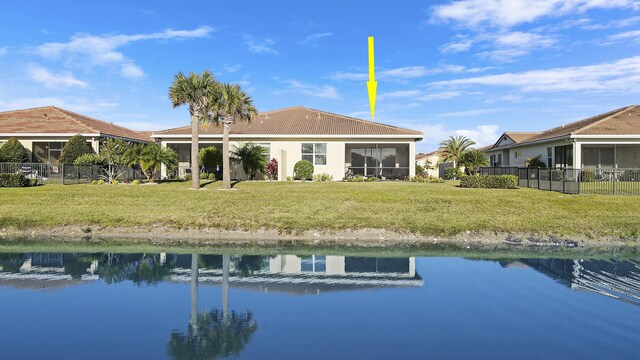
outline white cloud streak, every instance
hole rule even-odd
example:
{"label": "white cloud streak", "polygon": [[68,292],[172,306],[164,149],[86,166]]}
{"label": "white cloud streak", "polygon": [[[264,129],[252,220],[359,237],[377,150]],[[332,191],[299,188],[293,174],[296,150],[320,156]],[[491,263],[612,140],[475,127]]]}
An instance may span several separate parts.
{"label": "white cloud streak", "polygon": [[258,40],[251,36],[245,34],[245,43],[248,49],[252,52],[258,54],[270,54],[277,55],[278,51],[274,49],[275,41],[269,38],[261,40]]}
{"label": "white cloud streak", "polygon": [[50,59],[57,59],[65,56],[71,58],[79,57],[89,61],[82,61],[91,65],[102,66],[112,64],[121,64],[121,74],[126,77],[135,78],[143,76],[144,72],[122,53],[118,49],[129,44],[142,41],[157,40],[180,40],[205,37],[215,30],[208,26],[201,26],[192,30],[178,30],[168,29],[161,32],[148,34],[118,35],[95,35],[83,33],[78,33],[72,36],[68,42],[48,42],[34,48],[35,52],[42,57]]}
{"label": "white cloud streak", "polygon": [[303,94],[308,96],[336,100],[341,98],[341,97],[338,91],[335,87],[327,85],[321,85],[306,83],[293,79],[289,80],[285,80],[284,83],[288,84],[287,92],[291,92],[296,93]]}
{"label": "white cloud streak", "polygon": [[324,38],[329,37],[333,35],[333,33],[329,32],[325,32],[321,33],[318,33],[312,34],[306,37],[305,39],[301,41],[302,44],[316,46],[318,42]]}
{"label": "white cloud streak", "polygon": [[628,91],[636,92],[640,91],[640,57],[631,57],[612,62],[602,63],[594,65],[559,68],[492,75],[434,82],[429,84],[436,87],[467,86],[484,86],[514,88],[524,92],[551,92],[574,91]]}
{"label": "white cloud streak", "polygon": [[28,67],[27,72],[28,76],[34,81],[43,85],[49,89],[72,88],[87,88],[88,84],[81,80],[77,79],[70,73],[53,73],[41,66],[36,64],[33,64]]}
{"label": "white cloud streak", "polygon": [[637,10],[640,6],[638,0],[456,0],[443,5],[433,6],[431,21],[436,22],[452,22],[462,27],[473,28],[484,26],[503,28],[509,28],[526,23],[531,23],[543,17],[556,17],[569,14],[581,13],[591,9],[632,8]]}

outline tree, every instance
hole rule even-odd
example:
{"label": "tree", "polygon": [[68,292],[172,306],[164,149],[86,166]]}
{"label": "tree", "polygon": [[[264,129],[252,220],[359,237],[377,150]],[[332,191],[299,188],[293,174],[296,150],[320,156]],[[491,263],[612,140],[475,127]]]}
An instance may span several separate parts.
{"label": "tree", "polygon": [[533,158],[526,158],[526,159],[524,163],[525,167],[534,168],[546,168],[546,166],[545,162],[541,159],[542,155],[541,154]]}
{"label": "tree", "polygon": [[240,147],[234,147],[234,151],[232,153],[235,159],[240,162],[245,173],[251,180],[255,179],[256,175],[264,174],[266,170],[268,155],[268,150],[262,146],[249,142]]}
{"label": "tree", "polygon": [[482,151],[476,149],[472,149],[463,154],[461,161],[462,165],[463,165],[468,169],[470,174],[473,175],[477,174],[477,169],[482,166],[486,166],[489,165],[489,160],[486,154]]}
{"label": "tree", "polygon": [[29,153],[25,147],[21,144],[17,138],[11,136],[7,142],[0,147],[0,162],[6,162],[23,163],[29,161]]}
{"label": "tree", "polygon": [[144,146],[141,153],[140,165],[143,172],[149,180],[153,181],[160,170],[162,163],[170,169],[178,165],[178,157],[174,150],[169,148],[165,148],[157,144],[152,143]]}
{"label": "tree", "polygon": [[222,154],[217,147],[213,146],[209,146],[211,147],[206,147],[201,149],[198,154],[199,160],[202,166],[206,168],[214,168],[217,166],[222,164]]}
{"label": "tree", "polygon": [[453,166],[457,168],[459,167],[459,163],[462,157],[468,148],[476,144],[473,140],[461,135],[456,137],[452,136],[448,139],[441,142],[440,144],[441,150],[439,159],[438,164],[449,162],[453,162]]}
{"label": "tree", "polygon": [[173,82],[169,89],[169,97],[174,108],[187,104],[191,119],[192,136],[191,147],[191,169],[193,174],[192,179],[192,186],[195,190],[200,188],[200,179],[197,175],[199,169],[198,158],[199,141],[198,138],[200,124],[210,120],[208,113],[208,106],[210,105],[209,96],[215,94],[215,90],[219,85],[215,78],[209,71],[205,70],[202,74],[191,73],[186,76],[181,72],[175,75]]}
{"label": "tree", "polygon": [[245,93],[239,85],[235,84],[221,84],[218,88],[211,88],[209,110],[212,118],[216,121],[223,124],[223,189],[231,189],[230,176],[229,135],[232,124],[238,121],[244,121],[251,122],[257,115],[257,111],[250,96]]}
{"label": "tree", "polygon": [[107,181],[111,184],[116,178],[124,173],[124,170],[118,173],[118,165],[125,165],[126,154],[131,144],[121,139],[115,139],[111,138],[100,144],[100,154],[105,160],[107,164],[107,169],[105,169]]}
{"label": "tree", "polygon": [[142,160],[142,153],[146,144],[137,143],[129,147],[123,156],[122,161],[125,166],[132,167],[139,166]]}
{"label": "tree", "polygon": [[58,161],[63,164],[73,164],[77,158],[84,154],[89,154],[94,152],[92,148],[82,135],[79,134],[72,136],[62,149],[61,155]]}

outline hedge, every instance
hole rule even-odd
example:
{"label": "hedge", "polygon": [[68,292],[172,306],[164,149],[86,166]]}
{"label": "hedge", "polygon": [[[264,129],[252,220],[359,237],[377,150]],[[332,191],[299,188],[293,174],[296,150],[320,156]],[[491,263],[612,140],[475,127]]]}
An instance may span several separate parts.
{"label": "hedge", "polygon": [[460,187],[469,188],[482,188],[505,189],[513,189],[517,188],[518,182],[518,177],[511,175],[480,175],[478,176],[467,176],[462,178],[460,183]]}
{"label": "hedge", "polygon": [[0,187],[26,187],[34,185],[33,183],[22,174],[0,174]]}

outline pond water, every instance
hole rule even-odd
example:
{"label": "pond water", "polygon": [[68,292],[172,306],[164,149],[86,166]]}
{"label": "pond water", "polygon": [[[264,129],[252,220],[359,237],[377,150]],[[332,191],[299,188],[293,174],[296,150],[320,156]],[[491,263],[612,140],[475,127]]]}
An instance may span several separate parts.
{"label": "pond water", "polygon": [[507,260],[485,260],[445,257],[366,257],[355,255],[241,255],[146,253],[56,253],[24,252],[0,254],[0,359],[198,359],[233,358],[259,359],[294,358],[314,359],[465,358],[525,359],[530,358],[631,359],[640,357],[640,260],[543,259],[514,257]]}

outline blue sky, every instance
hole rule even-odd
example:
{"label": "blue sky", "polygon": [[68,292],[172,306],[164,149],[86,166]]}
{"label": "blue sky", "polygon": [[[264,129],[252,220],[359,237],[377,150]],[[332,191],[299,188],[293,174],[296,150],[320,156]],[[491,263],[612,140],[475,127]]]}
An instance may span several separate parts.
{"label": "blue sky", "polygon": [[251,95],[260,111],[298,105],[369,119],[369,105],[367,95],[367,36],[375,36],[378,89],[376,121],[425,131],[425,140],[417,146],[419,151],[435,150],[438,142],[449,135],[466,134],[482,145],[494,142],[500,132],[541,130],[634,103],[640,91],[640,0],[486,0],[370,2],[372,1],[200,1],[180,2],[136,1],[82,2],[72,1],[46,2],[21,1],[4,4],[0,17],[0,111],[53,104],[142,131],[188,125],[187,109],[172,109],[166,93],[175,72],[211,70],[220,81],[240,83]]}

